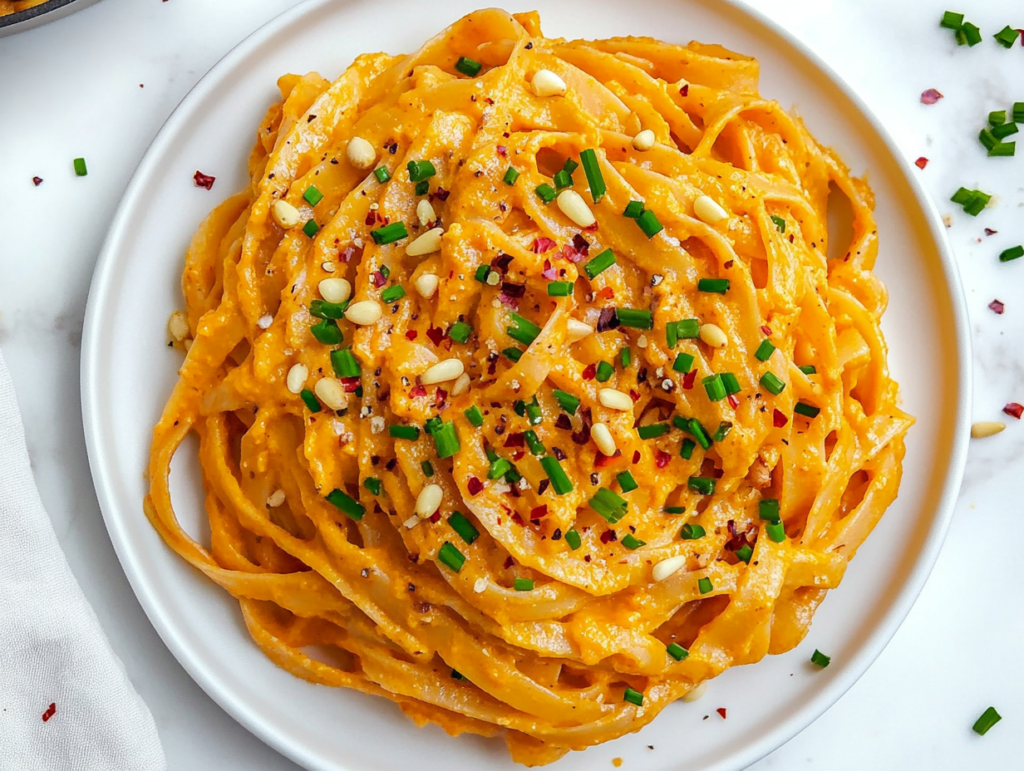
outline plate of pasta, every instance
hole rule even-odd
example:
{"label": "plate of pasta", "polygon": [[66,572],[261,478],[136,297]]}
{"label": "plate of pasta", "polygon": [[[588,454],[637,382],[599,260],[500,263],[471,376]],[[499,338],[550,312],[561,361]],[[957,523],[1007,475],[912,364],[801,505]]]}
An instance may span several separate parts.
{"label": "plate of pasta", "polygon": [[929,573],[948,525],[965,458],[970,380],[965,308],[939,218],[883,130],[836,75],[762,17],[724,2],[539,2],[480,10],[471,3],[310,1],[272,22],[223,59],[180,105],[152,145],[126,192],[93,279],[83,349],[83,398],[90,462],[109,534],[140,602],[171,651],[208,694],[255,734],[308,769],[593,768],[611,762],[653,769],[743,769],[820,716],[861,674],[899,627]]}

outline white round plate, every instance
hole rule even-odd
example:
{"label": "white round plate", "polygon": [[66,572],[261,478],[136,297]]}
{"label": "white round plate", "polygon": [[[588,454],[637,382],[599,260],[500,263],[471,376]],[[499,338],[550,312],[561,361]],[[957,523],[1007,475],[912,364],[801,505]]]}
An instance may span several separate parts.
{"label": "white round plate", "polygon": [[[362,51],[408,52],[481,1],[315,0],[300,5],[258,31],[218,63],[179,106],[151,146],[125,193],[94,275],[86,320],[82,381],[85,431],[94,481],[112,542],[138,598],[169,649],[212,698],[256,735],[304,767],[325,771],[427,771],[472,768],[513,769],[502,742],[471,737],[451,738],[435,727],[418,729],[388,700],[306,683],[279,670],[259,652],[244,629],[236,603],[165,547],[142,513],[147,455],[153,427],[176,378],[180,355],[165,346],[167,317],[182,304],[179,288],[183,254],[197,225],[213,205],[246,184],[245,165],[259,120],[276,95],[275,80],[284,73],[316,70],[333,79]],[[826,710],[868,668],[906,616],[934,563],[950,519],[965,460],[970,398],[969,337],[962,294],[939,217],[884,130],[835,74],[766,18],[718,0],[509,0],[508,10],[540,9],[546,35],[572,37],[649,35],[675,42],[718,42],[762,61],[762,93],[796,109],[819,139],[837,148],[857,174],[868,173],[876,195],[881,251],[877,269],[891,290],[890,307],[883,324],[906,409],[919,419],[909,436],[903,483],[897,500],[819,611],[807,640],[794,651],[718,677],[701,702],[673,704],[644,731],[560,760],[558,771],[609,768],[611,758],[624,758],[627,768],[721,771],[744,768],[788,740]],[[202,533],[201,486],[195,457],[184,451],[173,472],[178,512],[191,532]],[[807,661],[815,647],[833,656],[830,668],[816,671]],[[194,186],[192,177],[197,169],[217,177],[212,193]],[[725,721],[714,711],[727,708]]]}
{"label": "white round plate", "polygon": [[71,14],[92,4],[95,0],[48,0],[48,2],[4,16],[0,16],[0,37],[26,31]]}

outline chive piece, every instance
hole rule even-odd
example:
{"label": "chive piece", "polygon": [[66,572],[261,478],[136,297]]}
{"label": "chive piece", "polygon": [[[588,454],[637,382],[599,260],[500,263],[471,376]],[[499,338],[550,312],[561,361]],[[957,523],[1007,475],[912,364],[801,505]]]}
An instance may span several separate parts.
{"label": "chive piece", "polygon": [[761,343],[755,353],[755,357],[758,361],[765,362],[770,358],[776,349],[776,348],[769,340],[765,339]]}
{"label": "chive piece", "polygon": [[728,290],[730,286],[730,279],[721,279],[703,278],[698,281],[698,291],[712,293],[725,294]]}
{"label": "chive piece", "polygon": [[601,487],[589,501],[590,507],[610,524],[616,524],[627,512],[629,502],[608,488]]}
{"label": "chive piece", "polygon": [[989,706],[972,726],[972,730],[976,733],[983,736],[997,723],[1002,719],[994,707]]}
{"label": "chive piece", "polygon": [[621,540],[622,545],[629,550],[634,550],[647,544],[630,533],[624,536]]}
{"label": "chive piece", "polygon": [[682,373],[688,373],[692,367],[695,358],[691,355],[686,353],[678,353],[672,367],[674,371]]}
{"label": "chive piece", "polygon": [[73,160],[73,167],[76,175],[80,177],[87,176],[88,173],[85,158],[77,158]]}
{"label": "chive piece", "polygon": [[732,422],[722,421],[719,425],[712,437],[714,442],[720,442],[724,440],[732,430],[733,426]]}
{"label": "chive piece", "polygon": [[593,149],[586,149],[580,152],[580,157],[589,186],[592,198],[595,205],[603,197],[606,191],[606,187],[596,154]]}
{"label": "chive piece", "polygon": [[347,308],[348,302],[340,303],[333,303],[321,300],[311,300],[309,307],[310,315],[322,319],[330,319],[339,320],[343,317],[345,309]]}
{"label": "chive piece", "polygon": [[823,654],[818,650],[816,648],[810,659],[811,663],[821,668],[826,668],[830,663],[831,659],[832,658]]}
{"label": "chive piece", "polygon": [[565,539],[571,550],[574,551],[580,548],[582,542],[579,534],[575,529],[571,529],[565,533]]}
{"label": "chive piece", "polygon": [[428,179],[436,174],[436,170],[431,161],[425,160],[414,160],[408,162],[407,169],[410,181],[415,182]]}
{"label": "chive piece", "polygon": [[765,525],[765,531],[770,540],[776,543],[780,543],[784,541],[786,537],[784,526],[782,522],[774,522]]}
{"label": "chive piece", "polygon": [[631,353],[629,347],[623,347],[620,351],[620,364],[624,370],[629,367],[631,362]]}
{"label": "chive piece", "polygon": [[777,523],[781,521],[780,516],[780,503],[778,499],[762,499],[759,503],[759,516],[761,520]]}
{"label": "chive piece", "polygon": [[626,687],[623,697],[624,701],[631,703],[637,706],[642,706],[643,702],[643,694],[629,687]]}
{"label": "chive piece", "polygon": [[460,571],[465,562],[465,556],[454,546],[450,542],[446,541],[442,546],[438,552],[438,560],[456,573]]}
{"label": "chive piece", "polygon": [[504,175],[503,181],[506,185],[513,186],[516,182],[519,176],[519,172],[513,167],[509,166]]}
{"label": "chive piece", "polygon": [[735,375],[730,372],[721,373],[722,381],[728,395],[732,395],[738,393],[742,390]]}
{"label": "chive piece", "polygon": [[602,383],[607,382],[614,373],[614,367],[606,361],[602,361],[598,363],[596,371],[596,380]]}
{"label": "chive piece", "polygon": [[972,199],[964,206],[964,212],[972,216],[977,216],[988,204],[991,200],[991,196],[980,191],[974,190]]}
{"label": "chive piece", "polygon": [[580,399],[570,394],[555,388],[553,395],[563,410],[571,415],[575,414],[581,403]]}
{"label": "chive piece", "polygon": [[543,444],[539,439],[535,431],[530,429],[524,432],[524,436],[531,453],[534,455],[542,455],[547,451]]}
{"label": "chive piece", "polygon": [[302,229],[304,233],[310,238],[314,237],[320,228],[314,219],[309,219],[305,224]]}
{"label": "chive piece", "polygon": [[695,339],[699,337],[700,319],[692,318],[682,320],[675,322],[675,334],[678,339]]}
{"label": "chive piece", "polygon": [[414,194],[417,196],[423,196],[428,194],[430,185],[429,180],[423,180],[416,183],[414,190]]}
{"label": "chive piece", "polygon": [[771,219],[780,233],[784,234],[786,230],[786,221],[781,217],[772,214]]}
{"label": "chive piece", "polygon": [[458,321],[451,326],[448,332],[448,337],[457,343],[463,344],[468,341],[473,331],[471,325]]}
{"label": "chive piece", "polygon": [[380,496],[381,492],[382,483],[380,479],[373,477],[369,477],[364,480],[364,487],[374,495]]}
{"label": "chive piece", "polygon": [[371,231],[371,236],[377,245],[386,245],[408,237],[408,233],[404,222],[399,221]]}
{"label": "chive piece", "polygon": [[965,22],[961,28],[965,41],[970,47],[972,47],[980,43],[982,39],[980,28],[969,22]]}
{"label": "chive piece", "polygon": [[593,279],[612,265],[616,263],[616,259],[611,249],[606,249],[588,262],[584,264],[584,270],[589,279]]}
{"label": "chive piece", "polygon": [[513,404],[513,408],[515,413],[521,417],[525,417],[525,402],[522,400],[516,400]]}
{"label": "chive piece", "polygon": [[688,487],[693,490],[703,495],[711,495],[715,492],[716,482],[715,478],[706,477],[690,476],[688,480]]}
{"label": "chive piece", "polygon": [[472,407],[464,411],[464,414],[471,424],[478,428],[482,426],[484,421],[484,418],[482,413],[477,405],[473,405]]}
{"label": "chive piece", "polygon": [[570,174],[563,169],[555,174],[553,178],[554,185],[556,190],[559,191],[573,186],[573,180]]}
{"label": "chive piece", "polygon": [[471,545],[479,536],[479,530],[460,512],[456,511],[447,519],[448,523],[457,534],[462,538],[464,542]]}
{"label": "chive piece", "polygon": [[947,11],[943,15],[942,19],[940,22],[940,27],[955,30],[959,29],[962,26],[964,18],[964,14]]}
{"label": "chive piece", "polygon": [[996,41],[1005,48],[1010,49],[1014,44],[1018,38],[1019,34],[1015,29],[1008,25],[993,36]]}
{"label": "chive piece", "polygon": [[478,75],[482,68],[482,64],[476,61],[463,56],[460,56],[454,66],[457,71],[469,77],[474,77]]}
{"label": "chive piece", "polygon": [[808,403],[802,401],[798,401],[794,408],[794,413],[813,419],[820,413],[820,408]]}
{"label": "chive piece", "polygon": [[425,477],[430,478],[434,475],[434,470],[432,464],[428,461],[423,461],[421,464],[421,468],[423,472]]}
{"label": "chive piece", "polygon": [[552,281],[547,286],[547,296],[558,297],[570,296],[573,292],[574,286],[573,282],[565,281]]}
{"label": "chive piece", "polygon": [[668,506],[664,508],[666,514],[675,515],[682,514],[686,512],[686,507],[680,506]]}
{"label": "chive piece", "polygon": [[997,139],[1001,140],[1018,132],[1019,130],[1017,125],[1014,121],[1010,123],[1004,123],[991,128],[991,134]]}
{"label": "chive piece", "polygon": [[616,308],[616,316],[621,325],[626,327],[649,330],[653,328],[653,313],[649,310],[645,310],[629,308]]}
{"label": "chive piece", "polygon": [[382,291],[380,297],[384,303],[392,303],[406,296],[406,293],[404,289],[401,285],[394,285]]}
{"label": "chive piece", "polygon": [[392,438],[403,439],[414,441],[418,440],[420,433],[420,428],[416,426],[394,424],[389,427],[389,434]]}
{"label": "chive piece", "polygon": [[698,580],[698,588],[701,595],[709,593],[713,590],[713,585],[711,579],[707,577],[704,577]]}
{"label": "chive piece", "polygon": [[443,422],[432,434],[435,444],[436,451],[439,458],[443,459],[455,455],[460,449],[460,443],[453,422]]}
{"label": "chive piece", "polygon": [[506,333],[515,340],[529,346],[536,338],[540,334],[541,328],[513,311],[510,316],[512,322],[510,326],[506,328]]}
{"label": "chive piece", "polygon": [[1013,247],[1006,249],[999,254],[999,262],[1006,262],[1014,260],[1024,256],[1024,246],[1018,245]]}
{"label": "chive piece", "polygon": [[491,463],[497,461],[499,456],[497,454],[492,448],[488,448],[485,452],[488,459]]}
{"label": "chive piece", "polygon": [[554,456],[548,455],[541,459],[541,464],[548,476],[552,488],[557,495],[564,495],[572,491],[573,487],[571,482],[560,465],[558,460]]}
{"label": "chive piece", "polygon": [[964,206],[973,200],[976,192],[961,186],[953,195],[950,200],[953,202]]}
{"label": "chive piece", "polygon": [[312,391],[308,389],[303,389],[300,394],[300,397],[311,413],[316,413],[320,412],[322,408],[319,401]]}
{"label": "chive piece", "polygon": [[330,359],[334,370],[337,375],[344,378],[357,377],[361,375],[361,368],[351,349],[333,350],[330,355]]}
{"label": "chive piece", "polygon": [[486,264],[480,264],[477,268],[474,275],[475,280],[481,283],[486,283],[491,270],[490,266]]}
{"label": "chive piece", "polygon": [[549,184],[543,183],[535,188],[535,192],[540,199],[546,204],[552,202],[557,196],[556,191]]}
{"label": "chive piece", "polygon": [[702,383],[709,399],[714,402],[724,399],[727,395],[725,387],[720,374],[716,374],[702,379]]}
{"label": "chive piece", "polygon": [[490,464],[487,476],[489,480],[496,480],[505,476],[512,468],[511,462],[504,458],[499,457]]}
{"label": "chive piece", "polygon": [[680,454],[681,457],[686,460],[691,460],[696,444],[691,438],[685,438],[682,444]]}
{"label": "chive piece", "polygon": [[711,441],[704,428],[697,419],[693,418],[687,419],[680,416],[673,417],[673,423],[676,427],[688,432],[694,437],[703,450],[707,450],[711,445]]}
{"label": "chive piece", "polygon": [[374,170],[374,174],[378,182],[382,184],[387,182],[391,179],[391,175],[386,167],[379,167]]}
{"label": "chive piece", "polygon": [[705,530],[700,524],[687,523],[682,526],[680,533],[681,538],[685,540],[694,540],[702,538],[707,534]]}
{"label": "chive piece", "polygon": [[532,426],[540,424],[542,420],[542,412],[536,396],[534,396],[533,400],[525,405],[525,415],[527,418],[530,425]]}
{"label": "chive piece", "polygon": [[323,199],[323,195],[316,187],[311,185],[306,190],[303,194],[303,198],[312,206],[314,207]]}
{"label": "chive piece", "polygon": [[984,147],[988,150],[990,150],[998,144],[998,141],[987,128],[981,130],[979,134],[979,140]]}
{"label": "chive piece", "polygon": [[325,500],[340,510],[347,516],[356,521],[361,520],[365,512],[365,507],[360,503],[341,490],[336,488],[326,496]]}
{"label": "chive piece", "polygon": [[816,374],[817,371],[815,365],[803,365],[797,368],[806,375],[811,375]]}
{"label": "chive piece", "polygon": [[642,426],[637,429],[639,438],[643,440],[661,437],[671,429],[668,423],[656,423],[651,425]]}
{"label": "chive piece", "polygon": [[618,482],[622,491],[627,493],[639,488],[638,484],[628,469],[616,475],[616,479]]}
{"label": "chive piece", "polygon": [[753,549],[749,544],[745,544],[734,552],[737,558],[741,561],[748,564],[752,556]]}
{"label": "chive piece", "polygon": [[676,661],[681,661],[688,657],[688,650],[684,648],[676,643],[670,643],[666,648],[667,653]]}
{"label": "chive piece", "polygon": [[318,342],[327,345],[335,345],[342,342],[343,335],[336,322],[332,319],[325,319],[310,327],[310,332]]}
{"label": "chive piece", "polygon": [[761,377],[759,382],[767,390],[774,395],[778,395],[785,389],[785,383],[781,380],[772,372],[768,371]]}
{"label": "chive piece", "polygon": [[663,225],[659,221],[653,211],[647,209],[635,220],[642,231],[649,239],[664,229]]}
{"label": "chive piece", "polygon": [[1004,109],[1000,111],[991,111],[988,116],[988,120],[991,127],[996,127],[1005,123],[1007,118],[1007,113]]}
{"label": "chive piece", "polygon": [[989,157],[1011,157],[1015,155],[1015,142],[1001,142],[989,149],[987,153]]}
{"label": "chive piece", "polygon": [[442,426],[442,421],[440,417],[435,416],[427,420],[424,425],[424,431],[429,434],[432,435]]}
{"label": "chive piece", "polygon": [[1012,120],[1016,123],[1024,122],[1024,102],[1014,102],[1012,109]]}
{"label": "chive piece", "polygon": [[574,173],[575,170],[579,167],[579,163],[571,158],[567,158],[563,166],[563,170],[570,174]]}
{"label": "chive piece", "polygon": [[639,201],[630,201],[623,212],[623,216],[633,219],[638,219],[644,210],[644,204]]}
{"label": "chive piece", "polygon": [[519,362],[524,352],[519,349],[514,347],[509,347],[501,351],[504,356],[514,363]]}
{"label": "chive piece", "polygon": [[513,466],[506,474],[504,478],[507,483],[512,484],[516,484],[522,479],[522,475],[518,473],[517,469]]}
{"label": "chive piece", "polygon": [[535,585],[533,579],[519,578],[514,578],[514,591],[521,592],[532,591]]}

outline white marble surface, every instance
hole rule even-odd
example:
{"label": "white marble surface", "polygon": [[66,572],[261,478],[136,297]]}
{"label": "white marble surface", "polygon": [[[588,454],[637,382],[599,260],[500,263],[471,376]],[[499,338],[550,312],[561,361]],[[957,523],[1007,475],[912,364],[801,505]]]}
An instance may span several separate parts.
{"label": "white marble surface", "polygon": [[[888,648],[857,685],[809,729],[752,768],[758,769],[948,769],[1013,767],[1016,748],[1010,744],[1024,712],[1024,670],[1018,662],[1024,619],[1014,599],[1024,579],[1024,561],[1018,559],[1015,462],[1024,446],[1024,426],[999,412],[1005,402],[1024,399],[1024,353],[1011,342],[1024,314],[1024,261],[1000,265],[998,251],[1024,241],[1022,159],[986,159],[975,138],[989,111],[1023,99],[1024,47],[1005,51],[988,38],[1005,24],[1024,27],[1024,10],[1013,0],[961,4],[987,37],[976,49],[957,49],[936,23],[948,0],[752,0],[805,41],[862,94],[909,158],[931,159],[921,176],[943,212],[952,214],[951,237],[966,288],[974,340],[975,420],[1003,418],[1012,425],[1002,435],[973,442],[963,490],[946,546],[918,603]],[[85,453],[78,393],[81,328],[89,281],[110,217],[138,160],[168,114],[200,76],[245,35],[293,4],[294,0],[106,0],[76,15],[0,42],[0,292],[0,342],[21,402],[36,479],[68,559],[132,679],[155,714],[172,771],[255,769],[280,770],[297,768],[237,725],[196,686],[165,649],[143,614],[115,558],[96,502]],[[947,197],[961,184],[997,194],[997,204],[975,219],[955,212]],[[992,703],[1006,719],[982,739],[969,731],[973,720]],[[946,96],[933,107],[920,105],[919,94],[933,86]],[[75,179],[70,160],[81,155],[89,161],[89,177]],[[1006,314],[997,317],[986,305],[996,296],[1006,304]]]}

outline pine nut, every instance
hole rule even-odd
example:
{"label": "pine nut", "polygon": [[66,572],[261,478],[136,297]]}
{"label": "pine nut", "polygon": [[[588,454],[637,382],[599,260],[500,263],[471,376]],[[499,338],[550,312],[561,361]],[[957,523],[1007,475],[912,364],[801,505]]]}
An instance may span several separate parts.
{"label": "pine nut", "polygon": [[314,393],[327,407],[333,410],[339,410],[347,406],[348,399],[343,387],[337,379],[328,377],[324,377],[318,381],[314,387]]}
{"label": "pine nut", "polygon": [[981,421],[973,424],[971,428],[971,434],[972,438],[985,438],[1002,432],[1007,427],[1004,423],[996,421]]}
{"label": "pine nut", "polygon": [[606,456],[613,456],[617,450],[617,446],[613,437],[607,425],[598,421],[591,426],[591,435],[599,450]]}
{"label": "pine nut", "polygon": [[533,76],[532,85],[535,94],[540,97],[559,96],[566,94],[567,86],[563,79],[553,72],[546,69],[541,69]]}
{"label": "pine nut", "polygon": [[266,330],[272,325],[273,321],[273,316],[268,314],[263,316],[258,319],[257,324],[261,329]]}
{"label": "pine nut", "polygon": [[418,202],[416,210],[418,220],[421,227],[426,227],[429,223],[437,221],[437,217],[434,209],[428,199],[424,198]]}
{"label": "pine nut", "polygon": [[292,366],[288,372],[286,379],[287,389],[294,394],[299,394],[304,388],[308,375],[308,368],[303,364],[299,363]]}
{"label": "pine nut", "polygon": [[416,515],[407,519],[403,524],[407,529],[411,529],[418,525],[420,520]]}
{"label": "pine nut", "polygon": [[321,269],[328,273],[332,273],[335,272],[335,264],[330,261],[326,261],[321,264]]}
{"label": "pine nut", "polygon": [[711,225],[715,225],[727,219],[729,215],[724,208],[711,198],[705,195],[700,195],[694,202],[694,214],[700,219],[706,223]]}
{"label": "pine nut", "polygon": [[580,340],[593,333],[594,328],[589,325],[571,318],[567,322],[567,335],[569,342],[575,342]]}
{"label": "pine nut", "polygon": [[180,342],[190,335],[190,329],[186,315],[181,311],[174,311],[170,316],[168,322],[168,332],[171,338],[176,342]]}
{"label": "pine nut", "polygon": [[272,206],[271,210],[272,216],[276,223],[282,228],[287,230],[295,227],[299,225],[301,221],[301,216],[297,208],[283,200],[276,200]]}
{"label": "pine nut", "polygon": [[637,340],[637,344],[640,349],[646,349],[648,346],[648,338],[644,335],[640,335]]}
{"label": "pine nut", "polygon": [[492,286],[497,286],[501,281],[501,275],[499,271],[493,270],[488,273],[486,280],[487,285]]}
{"label": "pine nut", "polygon": [[721,348],[727,345],[728,339],[724,331],[716,325],[711,323],[701,325],[699,332],[699,336],[702,342],[713,348]]}
{"label": "pine nut", "polygon": [[420,295],[425,298],[429,298],[433,296],[438,288],[439,280],[435,274],[424,273],[417,278],[414,284],[415,288]]}
{"label": "pine nut", "polygon": [[707,681],[704,681],[685,694],[682,698],[683,702],[691,703],[696,701],[703,697],[708,689],[708,685]]}
{"label": "pine nut", "polygon": [[442,228],[437,227],[423,233],[406,246],[406,255],[411,256],[420,256],[432,253],[440,250],[442,237],[444,232]]}
{"label": "pine nut", "polygon": [[454,380],[461,376],[464,372],[464,365],[462,361],[458,359],[449,359],[440,362],[427,369],[420,377],[421,384],[428,385]]}
{"label": "pine nut", "polygon": [[273,508],[281,506],[286,501],[286,494],[282,489],[278,489],[269,496],[268,497],[266,503],[268,507]]}
{"label": "pine nut", "polygon": [[415,511],[418,517],[425,519],[433,515],[439,508],[442,502],[443,496],[443,490],[438,484],[428,484],[422,489],[417,498],[415,506]]}
{"label": "pine nut", "polygon": [[579,227],[584,228],[591,226],[596,221],[592,212],[580,194],[574,190],[566,189],[559,194],[556,201],[560,210]]}
{"label": "pine nut", "polygon": [[635,150],[643,152],[652,149],[656,141],[655,133],[651,129],[646,129],[639,132],[632,141],[632,145]]}
{"label": "pine nut", "polygon": [[470,376],[466,373],[462,373],[456,380],[452,388],[451,393],[452,396],[459,396],[469,391],[471,383]]}
{"label": "pine nut", "polygon": [[345,302],[351,295],[351,286],[350,282],[343,278],[335,278],[331,277],[320,281],[318,285],[318,289],[322,298],[328,302],[338,304]]}
{"label": "pine nut", "polygon": [[382,310],[379,304],[372,300],[364,300],[351,304],[345,312],[345,318],[357,325],[366,326],[376,323],[382,317]]}
{"label": "pine nut", "polygon": [[599,389],[598,396],[599,402],[607,408],[619,411],[631,411],[633,408],[633,399],[627,394],[617,390],[608,388]]}
{"label": "pine nut", "polygon": [[665,580],[678,571],[685,565],[687,559],[685,555],[678,555],[663,560],[655,565],[652,572],[653,577],[655,581],[660,582]]}
{"label": "pine nut", "polygon": [[346,149],[346,156],[352,166],[358,169],[368,169],[375,163],[377,156],[373,146],[365,139],[358,137],[353,137],[349,142]]}

